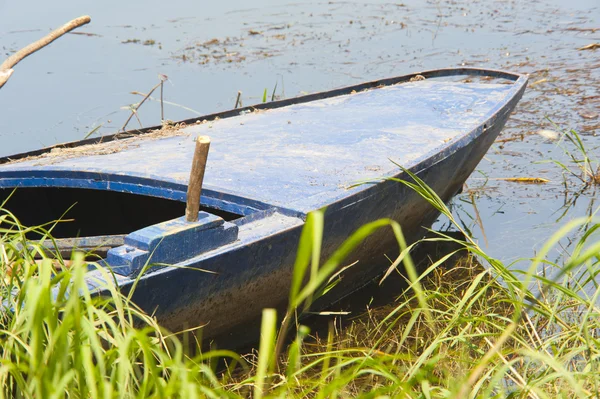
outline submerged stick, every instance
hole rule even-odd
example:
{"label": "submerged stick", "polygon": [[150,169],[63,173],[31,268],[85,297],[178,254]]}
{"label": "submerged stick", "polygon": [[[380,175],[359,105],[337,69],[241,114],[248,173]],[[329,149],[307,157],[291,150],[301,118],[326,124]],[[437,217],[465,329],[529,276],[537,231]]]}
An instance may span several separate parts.
{"label": "submerged stick", "polygon": [[198,215],[200,207],[200,202],[202,186],[207,160],[210,144],[210,138],[207,136],[199,136],[196,140],[195,152],[194,153],[187,192],[186,209],[185,216],[187,222],[194,222],[198,220]]}
{"label": "submerged stick", "polygon": [[164,108],[163,97],[164,81],[161,80],[160,85],[160,97],[161,115],[161,123],[165,120],[164,117]]}
{"label": "submerged stick", "polygon": [[7,58],[0,66],[0,88],[7,82],[13,72],[12,68],[19,62],[28,56],[51,43],[63,35],[77,28],[90,22],[91,18],[88,16],[84,16],[74,19],[35,42],[28,45]]}
{"label": "submerged stick", "polygon": [[158,76],[160,81],[160,96],[161,116],[161,122],[162,124],[165,120],[164,115],[164,104],[163,97],[164,87],[164,83],[167,79],[168,81],[168,76],[163,74],[159,74]]}
{"label": "submerged stick", "polygon": [[238,91],[236,100],[235,104],[234,109],[237,109],[239,105],[240,107],[241,105],[241,96],[242,92],[240,91]]}

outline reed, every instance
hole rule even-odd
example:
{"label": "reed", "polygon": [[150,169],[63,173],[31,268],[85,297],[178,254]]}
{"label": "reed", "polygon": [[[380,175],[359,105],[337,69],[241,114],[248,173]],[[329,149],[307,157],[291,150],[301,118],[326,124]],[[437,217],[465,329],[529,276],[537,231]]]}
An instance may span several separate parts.
{"label": "reed", "polygon": [[[23,227],[9,211],[0,210],[0,267],[4,277],[0,286],[3,308],[0,314],[0,397],[57,397],[90,398],[178,397],[333,398],[353,397],[460,398],[514,398],[600,397],[599,309],[600,223],[588,217],[567,223],[555,233],[536,257],[528,260],[528,268],[504,263],[487,255],[474,240],[439,234],[425,240],[460,243],[460,249],[417,271],[399,225],[389,220],[374,221],[355,232],[331,257],[322,262],[320,250],[324,212],[315,212],[309,217],[300,240],[288,310],[279,323],[274,310],[264,310],[259,352],[244,356],[224,350],[203,350],[198,342],[191,344],[161,329],[156,322],[117,291],[109,270],[84,263],[84,254],[74,253],[70,268],[59,258],[36,262],[33,255],[45,257],[37,243],[25,238],[34,229],[41,237],[50,237],[53,224],[32,228]],[[383,226],[391,226],[402,254],[392,262],[386,275],[400,271],[406,276],[408,287],[393,303],[379,309],[370,309],[343,327],[332,325],[326,337],[313,334],[297,320],[319,295],[334,288],[346,255],[364,238]],[[562,265],[551,262],[545,257],[562,237],[583,226],[586,230]],[[432,190],[407,170],[407,179],[397,183],[409,185],[454,222],[448,208]],[[95,296],[84,280],[88,267],[96,268],[108,282],[109,297]],[[290,344],[281,337],[293,332]],[[460,261],[447,263],[458,256]]]}
{"label": "reed", "polygon": [[[566,156],[569,163],[553,160],[549,161],[554,163],[560,167],[564,174],[577,180],[584,184],[584,189],[591,185],[592,186],[600,184],[600,161],[596,158],[590,155],[590,149],[586,147],[584,140],[574,129],[570,129],[566,130],[562,129],[548,117],[545,118],[553,125],[555,129],[561,132],[557,145],[561,148]],[[569,144],[566,147],[565,143]]]}

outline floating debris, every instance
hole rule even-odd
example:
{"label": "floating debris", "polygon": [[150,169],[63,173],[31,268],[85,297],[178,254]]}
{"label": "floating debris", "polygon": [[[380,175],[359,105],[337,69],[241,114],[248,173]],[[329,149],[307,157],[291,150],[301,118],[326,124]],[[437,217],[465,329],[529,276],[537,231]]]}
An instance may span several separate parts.
{"label": "floating debris", "polygon": [[78,35],[92,37],[96,36],[97,37],[102,37],[102,35],[94,33],[86,32],[69,32],[69,34],[76,35]]}
{"label": "floating debris", "polygon": [[542,78],[544,79],[540,79],[530,84],[529,87],[533,87],[539,84],[547,82],[549,80],[546,78]]}
{"label": "floating debris", "polygon": [[579,114],[582,118],[587,119],[594,119],[598,118],[599,115],[598,112],[588,109],[584,109],[579,112]]}
{"label": "floating debris", "polygon": [[515,141],[523,141],[524,137],[524,135],[523,134],[519,134],[519,135],[507,138],[504,138],[498,139],[494,142],[496,143],[505,143]]}
{"label": "floating debris", "polygon": [[411,81],[409,82],[422,81],[427,79],[423,76],[421,75],[417,75],[413,77],[409,80]]}
{"label": "floating debris", "polygon": [[521,183],[536,184],[541,184],[550,182],[550,180],[544,178],[536,177],[512,177],[508,178],[497,178],[493,180],[499,180],[513,182]]}
{"label": "floating debris", "polygon": [[202,43],[198,43],[197,46],[206,47],[216,45],[220,43],[219,39],[215,38],[212,39]]}
{"label": "floating debris", "polygon": [[561,136],[562,135],[558,132],[552,130],[542,129],[535,132],[539,135],[546,139],[554,141],[558,140]]}
{"label": "floating debris", "polygon": [[580,48],[577,49],[579,50],[594,50],[600,48],[600,43],[591,43],[593,44],[589,44]]}

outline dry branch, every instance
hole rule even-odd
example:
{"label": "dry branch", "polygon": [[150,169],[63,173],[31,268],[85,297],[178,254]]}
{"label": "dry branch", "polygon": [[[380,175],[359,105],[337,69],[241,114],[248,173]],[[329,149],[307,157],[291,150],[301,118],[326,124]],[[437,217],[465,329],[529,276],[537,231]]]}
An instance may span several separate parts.
{"label": "dry branch", "polygon": [[82,16],[71,21],[59,28],[53,31],[44,37],[18,51],[6,59],[0,66],[0,88],[7,82],[13,72],[13,67],[19,62],[28,56],[51,43],[58,38],[74,29],[75,29],[90,22],[91,18],[88,16]]}

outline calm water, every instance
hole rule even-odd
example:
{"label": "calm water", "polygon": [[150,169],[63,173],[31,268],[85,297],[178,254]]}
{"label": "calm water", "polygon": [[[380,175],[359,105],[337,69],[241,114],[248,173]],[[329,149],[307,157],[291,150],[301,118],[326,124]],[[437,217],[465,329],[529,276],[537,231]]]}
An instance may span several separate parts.
{"label": "calm water", "polygon": [[[245,105],[259,101],[265,88],[278,97],[287,97],[425,69],[463,65],[506,69],[531,75],[530,88],[499,139],[467,184],[469,189],[455,200],[455,212],[493,256],[506,260],[532,256],[555,229],[570,219],[596,210],[596,193],[592,188],[574,196],[583,186],[574,178],[566,177],[566,187],[559,166],[539,162],[554,159],[567,162],[563,148],[535,133],[542,129],[556,129],[543,117],[548,116],[562,128],[573,128],[582,134],[590,155],[600,159],[598,132],[600,124],[600,50],[577,50],[583,46],[600,41],[600,8],[599,0],[542,1],[408,1],[401,3],[374,1],[346,2],[238,1],[220,2],[168,1],[110,1],[12,2],[0,0],[0,47],[3,58],[73,18],[88,13],[93,23],[67,36],[21,62],[7,85],[0,89],[0,156],[26,151],[57,143],[80,139],[97,127],[96,135],[118,131],[128,116],[127,106],[141,99],[131,91],[146,92],[158,82],[158,73],[169,77],[165,93],[167,119],[178,120],[233,107],[238,90]],[[158,124],[160,117],[158,103],[145,104],[139,115],[144,126]],[[504,177],[541,177],[551,180],[545,185],[528,185],[497,180]],[[557,257],[571,244],[567,241],[552,254]]]}

